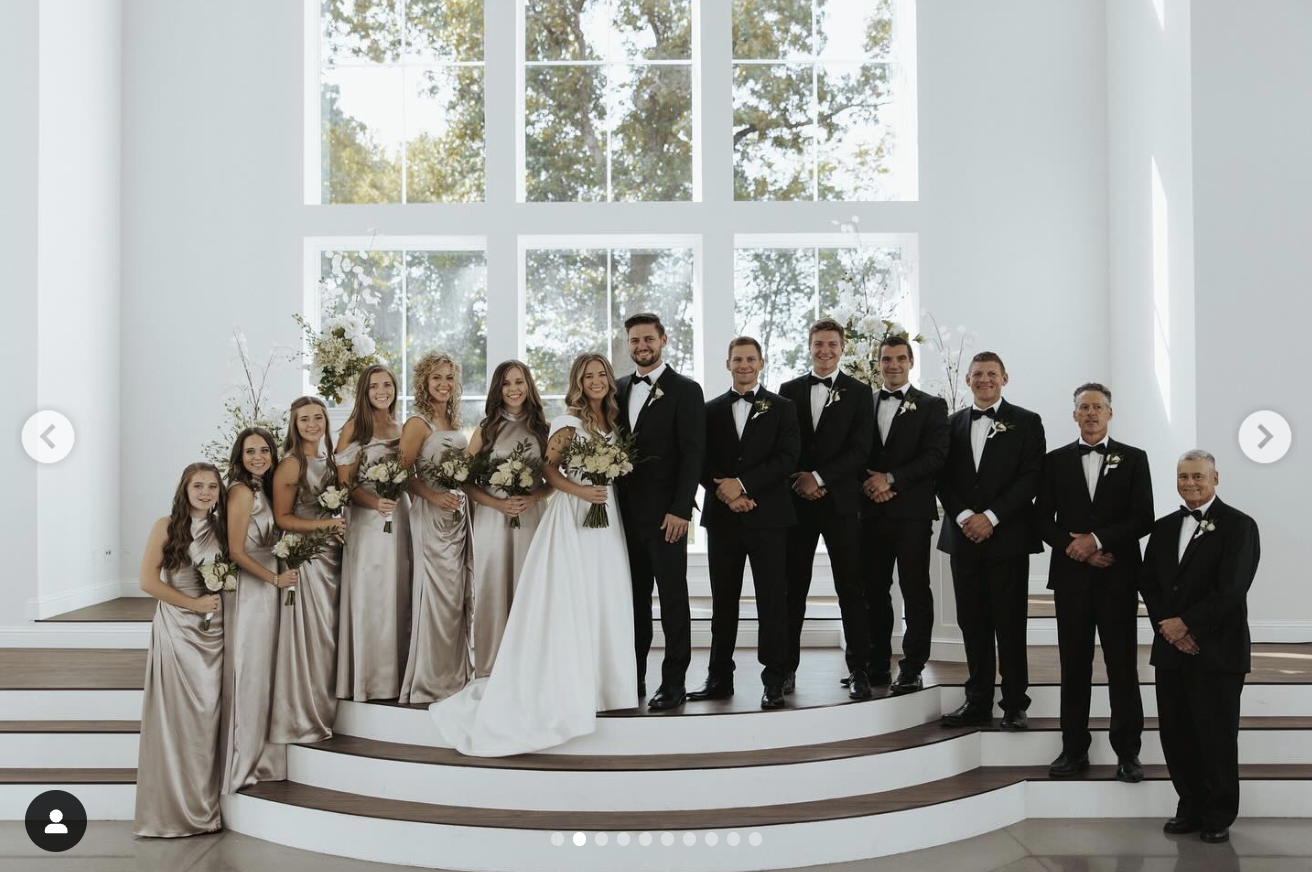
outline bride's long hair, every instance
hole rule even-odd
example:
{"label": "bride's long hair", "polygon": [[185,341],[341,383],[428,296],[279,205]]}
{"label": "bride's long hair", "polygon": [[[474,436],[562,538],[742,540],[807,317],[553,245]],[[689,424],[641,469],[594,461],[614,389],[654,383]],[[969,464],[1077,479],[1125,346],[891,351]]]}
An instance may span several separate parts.
{"label": "bride's long hair", "polygon": [[[603,438],[603,426],[605,433],[615,433],[619,418],[619,409],[614,371],[608,359],[602,354],[585,352],[576,357],[571,366],[569,377],[569,385],[565,400],[568,410],[578,416],[588,434],[596,438]],[[583,381],[586,369],[593,362],[601,363],[608,381],[608,391],[600,403],[604,421],[598,419],[591,402],[584,392]]]}

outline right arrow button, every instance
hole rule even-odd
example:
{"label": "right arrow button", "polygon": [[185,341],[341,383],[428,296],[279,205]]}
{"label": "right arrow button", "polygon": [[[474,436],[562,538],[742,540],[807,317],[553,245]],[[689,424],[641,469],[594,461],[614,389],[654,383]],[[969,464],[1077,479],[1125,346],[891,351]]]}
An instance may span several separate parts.
{"label": "right arrow button", "polygon": [[1241,425],[1238,435],[1240,446],[1246,456],[1254,462],[1265,464],[1276,462],[1286,454],[1292,444],[1292,431],[1286,419],[1278,413],[1270,410],[1261,410],[1248,416]]}

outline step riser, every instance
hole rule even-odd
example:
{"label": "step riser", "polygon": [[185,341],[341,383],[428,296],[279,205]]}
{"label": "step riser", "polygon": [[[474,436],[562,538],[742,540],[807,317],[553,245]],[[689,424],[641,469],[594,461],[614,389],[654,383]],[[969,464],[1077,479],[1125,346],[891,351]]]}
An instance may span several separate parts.
{"label": "step riser", "polygon": [[91,733],[87,734],[67,733],[0,733],[0,768],[137,768],[139,734]]}
{"label": "step riser", "polygon": [[[1305,717],[1312,712],[1312,685],[1300,684],[1251,684],[1245,686],[1241,698],[1241,715],[1247,717]],[[1060,688],[1055,685],[1030,686],[1028,693],[1032,701],[1028,713],[1029,717],[1056,718],[1060,716]],[[1107,686],[1097,685],[1092,688],[1090,718],[1107,718],[1111,713]],[[1145,717],[1156,717],[1158,713],[1155,688],[1152,684],[1142,684],[1140,690]],[[996,695],[1000,700],[1000,690]]]}
{"label": "step riser", "polygon": [[[1112,781],[1094,781],[1078,783],[1027,782],[1027,816],[1034,818],[1103,818],[1170,817],[1176,812],[1177,796],[1170,781],[1148,781],[1137,785],[1125,785]],[[1312,781],[1243,780],[1240,792],[1239,828],[1242,833],[1243,818],[1272,817],[1299,818],[1312,817]],[[1286,867],[1277,862],[1272,868],[1296,868],[1298,861],[1293,861],[1293,865]]]}
{"label": "step riser", "polygon": [[144,692],[140,690],[0,690],[0,712],[5,720],[140,720]]}
{"label": "step riser", "polygon": [[134,816],[136,784],[0,784],[0,820],[13,821],[24,820],[27,808],[34,798],[49,790],[62,790],[76,796],[83,805],[89,820],[109,821],[132,820]]}
{"label": "step riser", "polygon": [[[981,757],[984,766],[1024,766],[1049,765],[1062,751],[1061,733],[1056,731],[1034,731],[1020,734],[979,733],[982,742]],[[1240,764],[1312,764],[1312,730],[1241,730],[1238,738]],[[1093,732],[1089,755],[1092,765],[1116,765],[1118,759],[1105,730]],[[1142,736],[1142,748],[1139,755],[1142,765],[1165,764],[1158,730],[1146,730]]]}

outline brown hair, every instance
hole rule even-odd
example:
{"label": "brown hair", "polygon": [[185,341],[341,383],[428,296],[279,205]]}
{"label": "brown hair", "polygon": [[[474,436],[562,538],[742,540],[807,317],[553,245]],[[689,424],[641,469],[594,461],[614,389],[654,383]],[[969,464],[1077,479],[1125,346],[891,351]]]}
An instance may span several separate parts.
{"label": "brown hair", "polygon": [[306,445],[297,428],[296,422],[298,409],[311,404],[319,406],[323,411],[325,420],[323,437],[328,468],[331,473],[331,481],[335,483],[337,479],[337,470],[333,450],[334,442],[331,431],[331,425],[326,405],[320,398],[312,396],[301,396],[290,405],[288,432],[283,445],[284,456],[295,459],[298,465],[297,498],[309,488],[307,473],[308,467],[306,460]]}
{"label": "brown hair", "polygon": [[495,443],[497,435],[504,424],[502,390],[508,371],[518,367],[523,373],[527,387],[527,395],[524,402],[527,427],[537,440],[540,450],[545,453],[547,437],[549,430],[541,397],[528,366],[521,361],[510,359],[499,364],[494,371],[489,383],[485,407],[485,416],[480,426],[484,449],[489,451]]}
{"label": "brown hair", "polygon": [[658,315],[648,312],[633,314],[623,322],[626,333],[634,327],[641,325],[654,325],[659,336],[666,336],[666,331]]}
{"label": "brown hair", "polygon": [[435,416],[437,411],[428,389],[428,379],[439,367],[445,364],[452,367],[454,378],[453,391],[446,404],[445,415],[452,428],[458,430],[461,426],[462,371],[460,364],[450,353],[443,351],[431,351],[424,355],[415,366],[414,375],[414,406],[419,413],[431,422]]}
{"label": "brown hair", "polygon": [[218,542],[226,549],[227,536],[226,527],[226,494],[218,467],[206,462],[195,462],[184,468],[174,494],[163,552],[162,568],[171,572],[190,566],[192,562],[189,551],[192,540],[190,506],[187,491],[194,476],[201,473],[211,473],[219,484],[219,496],[214,507],[210,511],[208,518],[215,531]]}
{"label": "brown hair", "polygon": [[971,360],[972,368],[974,363],[991,362],[996,362],[1004,374],[1006,373],[1005,365],[999,355],[991,351],[983,351],[974,355]]}
{"label": "brown hair", "polygon": [[815,333],[829,331],[837,332],[841,339],[846,337],[846,332],[845,327],[836,320],[829,317],[825,317],[817,320],[810,325],[808,332],[808,345]]}
{"label": "brown hair", "polygon": [[1094,382],[1088,382],[1076,388],[1073,394],[1073,402],[1078,403],[1078,398],[1082,393],[1092,391],[1101,393],[1105,395],[1109,408],[1112,403],[1112,394],[1110,389],[1106,386],[1100,383]]}
{"label": "brown hair", "polygon": [[763,350],[758,340],[752,337],[746,335],[735,337],[729,344],[728,353],[731,358],[732,354],[734,348],[741,345],[750,345],[754,346],[762,360],[764,356]]}
{"label": "brown hair", "polygon": [[389,419],[395,421],[397,400],[400,390],[398,381],[394,373],[386,365],[376,364],[364,370],[358,378],[355,393],[355,403],[348,422],[352,427],[352,441],[364,445],[373,438],[373,409],[368,397],[368,384],[373,375],[379,372],[385,373],[392,381],[394,389],[393,399],[388,409]]}
{"label": "brown hair", "polygon": [[[587,433],[601,439],[603,423],[607,432],[614,432],[619,419],[619,410],[614,372],[609,360],[603,354],[586,352],[577,356],[570,368],[569,381],[565,402],[568,409],[578,415]],[[604,421],[598,421],[593,411],[592,406],[583,389],[583,379],[587,366],[595,361],[602,364],[609,383],[608,391],[601,403]]]}
{"label": "brown hair", "polygon": [[[252,491],[258,490],[262,491],[267,500],[271,501],[273,490],[273,477],[279,458],[276,440],[270,431],[262,427],[249,427],[242,430],[236,438],[230,454],[227,475],[227,481],[231,484],[241,483],[250,487]],[[261,437],[269,448],[271,455],[271,465],[257,481],[243,464],[244,442],[252,435]]]}
{"label": "brown hair", "polygon": [[882,356],[882,350],[886,347],[897,347],[904,346],[907,348],[908,358],[914,363],[914,350],[911,343],[907,338],[897,335],[888,335],[880,343],[878,350]]}

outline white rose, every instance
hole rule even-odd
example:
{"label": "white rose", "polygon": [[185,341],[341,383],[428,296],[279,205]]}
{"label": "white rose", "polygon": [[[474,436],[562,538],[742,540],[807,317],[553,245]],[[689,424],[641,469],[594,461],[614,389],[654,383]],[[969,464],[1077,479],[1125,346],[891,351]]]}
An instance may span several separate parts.
{"label": "white rose", "polygon": [[526,488],[533,486],[533,477],[529,472],[525,471],[519,477],[519,482],[521,486]]}
{"label": "white rose", "polygon": [[369,335],[363,335],[353,339],[352,344],[353,350],[360,356],[369,356],[375,353],[376,349],[375,341]]}
{"label": "white rose", "polygon": [[619,477],[621,468],[618,464],[613,464],[607,468],[607,476],[612,479]]}

